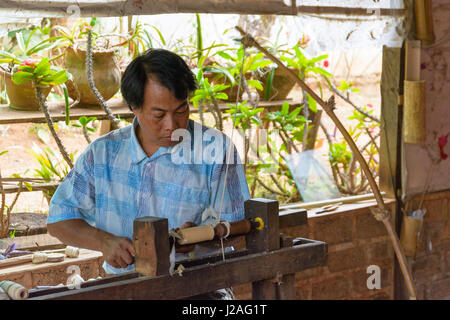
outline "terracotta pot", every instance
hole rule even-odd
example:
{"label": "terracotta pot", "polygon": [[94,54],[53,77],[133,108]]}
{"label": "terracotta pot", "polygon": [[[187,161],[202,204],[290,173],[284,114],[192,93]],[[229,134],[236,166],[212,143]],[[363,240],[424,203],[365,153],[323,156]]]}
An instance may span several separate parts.
{"label": "terracotta pot", "polygon": [[[117,59],[115,56],[114,51],[95,51],[93,54],[93,70],[95,85],[105,101],[106,101],[113,97],[118,91],[120,87],[121,75],[121,71],[119,67]],[[80,95],[80,104],[97,105],[99,104],[89,85],[86,70],[86,50],[79,49],[75,50],[71,47],[69,47],[66,52],[64,66],[72,75]],[[68,83],[69,96],[75,100],[77,96],[76,92],[72,86]]]}
{"label": "terracotta pot", "polygon": [[[40,107],[37,99],[35,94],[35,90],[32,82],[28,82],[20,85],[14,83],[11,78],[11,74],[0,69],[0,77],[4,78],[6,83],[6,91],[10,102],[9,105],[12,108],[17,110],[32,111],[39,111]],[[42,91],[46,99],[52,88],[50,87],[48,88],[43,88]]]}
{"label": "terracotta pot", "polygon": [[[288,95],[293,88],[295,86],[296,82],[290,78],[288,74],[281,68],[276,68],[272,84],[272,89],[268,101],[279,100],[284,100]],[[257,91],[260,96],[260,100],[264,100],[265,93],[267,80],[270,73],[270,69],[264,76],[257,79],[263,83],[264,89],[263,91]],[[297,74],[299,69],[288,68],[293,71]]]}

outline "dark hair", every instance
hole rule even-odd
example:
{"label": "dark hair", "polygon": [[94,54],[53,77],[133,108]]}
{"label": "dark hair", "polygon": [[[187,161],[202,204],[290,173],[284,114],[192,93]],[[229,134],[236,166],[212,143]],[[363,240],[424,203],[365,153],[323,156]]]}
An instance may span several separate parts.
{"label": "dark hair", "polygon": [[148,74],[154,75],[162,86],[166,87],[178,100],[183,100],[187,98],[189,93],[195,90],[197,86],[194,75],[184,60],[176,54],[170,51],[163,49],[150,49],[133,60],[127,67],[121,79],[121,94],[131,110],[141,108],[143,104],[145,86],[148,80]]}

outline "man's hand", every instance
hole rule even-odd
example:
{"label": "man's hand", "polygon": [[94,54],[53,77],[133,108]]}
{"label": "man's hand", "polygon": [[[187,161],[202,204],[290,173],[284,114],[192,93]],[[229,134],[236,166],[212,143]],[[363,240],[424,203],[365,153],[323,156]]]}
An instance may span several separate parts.
{"label": "man's hand", "polygon": [[102,252],[106,262],[113,267],[118,268],[124,268],[133,263],[136,253],[133,244],[130,239],[124,237],[120,237],[112,236],[105,239]]}

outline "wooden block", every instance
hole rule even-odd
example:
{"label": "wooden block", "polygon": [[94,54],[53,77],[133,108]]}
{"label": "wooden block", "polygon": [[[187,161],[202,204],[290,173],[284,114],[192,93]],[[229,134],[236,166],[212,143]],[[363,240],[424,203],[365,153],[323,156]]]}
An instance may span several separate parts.
{"label": "wooden block", "polygon": [[264,222],[264,229],[254,231],[247,235],[246,239],[247,249],[251,252],[271,251],[274,250],[279,249],[279,214],[278,201],[274,200],[263,199],[255,198],[256,199],[251,199],[244,202],[245,214],[245,218],[250,219],[261,218]]}
{"label": "wooden block", "polygon": [[149,276],[163,275],[169,273],[170,262],[169,259],[170,251],[168,231],[168,220],[156,217],[142,217],[134,220],[134,228],[133,239],[136,252],[136,271],[141,274]]}
{"label": "wooden block", "polygon": [[[280,245],[279,230],[279,211],[278,200],[259,199],[251,199],[244,202],[245,214],[246,218],[254,220],[255,218],[259,218],[264,221],[264,225],[263,229],[250,232],[246,237],[246,246],[250,253],[255,253],[265,251],[267,252],[279,249]],[[254,300],[271,300],[276,299],[277,294],[276,289],[276,285],[271,279],[252,282],[252,296]]]}

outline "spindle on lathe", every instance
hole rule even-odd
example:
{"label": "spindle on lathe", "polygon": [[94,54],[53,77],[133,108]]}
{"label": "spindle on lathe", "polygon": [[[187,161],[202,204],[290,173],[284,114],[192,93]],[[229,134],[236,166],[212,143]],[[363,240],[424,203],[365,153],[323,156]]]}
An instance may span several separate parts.
{"label": "spindle on lathe", "polygon": [[199,243],[212,240],[247,234],[253,229],[254,230],[260,229],[265,225],[260,217],[259,219],[245,219],[234,222],[229,222],[223,221],[219,223],[214,227],[210,226],[199,226],[181,229],[175,229],[175,231],[180,237],[177,241],[177,245],[183,245]]}

